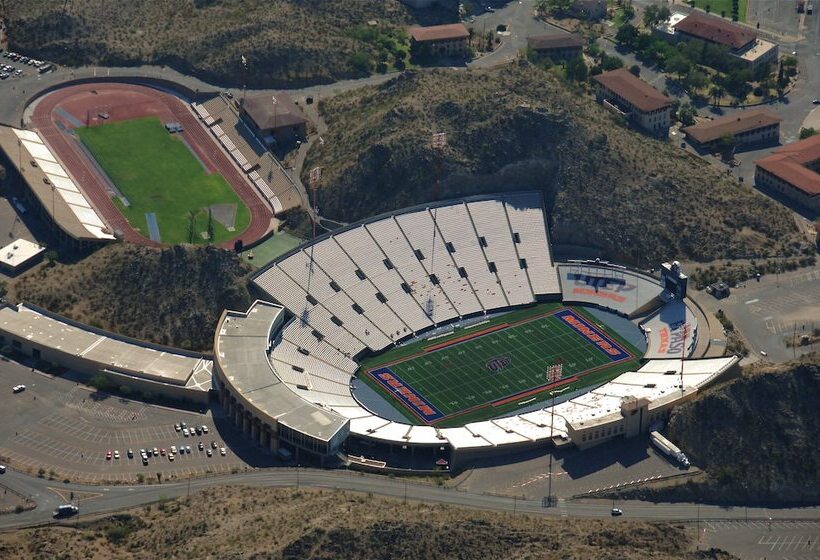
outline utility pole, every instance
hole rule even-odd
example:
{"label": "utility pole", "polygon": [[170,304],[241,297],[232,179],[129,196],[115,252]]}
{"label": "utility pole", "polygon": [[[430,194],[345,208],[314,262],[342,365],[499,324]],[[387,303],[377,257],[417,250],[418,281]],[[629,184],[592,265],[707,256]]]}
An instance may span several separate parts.
{"label": "utility pole", "polygon": [[553,474],[553,460],[555,447],[554,444],[554,417],[555,399],[556,395],[564,392],[570,388],[566,387],[563,389],[550,391],[550,396],[552,400],[551,410],[550,433],[550,442],[554,448],[550,451],[549,464],[548,492],[547,501],[548,506],[550,507],[554,504],[554,500],[552,492]]}

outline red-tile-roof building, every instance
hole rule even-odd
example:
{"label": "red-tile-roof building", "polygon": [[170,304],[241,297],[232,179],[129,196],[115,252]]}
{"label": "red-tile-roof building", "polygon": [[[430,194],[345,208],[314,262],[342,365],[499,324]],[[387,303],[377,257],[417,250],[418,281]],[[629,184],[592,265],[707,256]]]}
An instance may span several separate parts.
{"label": "red-tile-roof building", "polygon": [[466,27],[461,23],[451,24],[423,27],[415,26],[409,29],[412,44],[416,48],[423,46],[429,49],[432,56],[463,56],[467,55],[469,34]]}
{"label": "red-tile-roof building", "polygon": [[770,155],[755,162],[756,166],[755,181],[757,186],[769,188],[778,192],[804,207],[820,213],[820,135],[816,135],[800,141],[790,144],[776,150]]}
{"label": "red-tile-roof building", "polygon": [[671,99],[625,69],[621,68],[594,76],[593,80],[599,85],[597,96],[598,100],[606,105],[614,108],[628,116],[633,122],[651,134],[663,138],[667,138],[671,119]]}
{"label": "red-tile-roof building", "polygon": [[675,38],[685,40],[696,39],[723,46],[728,48],[730,54],[739,59],[749,68],[753,70],[762,65],[776,63],[778,56],[778,46],[771,42],[759,39],[755,30],[698,11],[694,11],[674,25]]}
{"label": "red-tile-roof building", "polygon": [[736,147],[766,142],[775,143],[779,140],[779,133],[781,118],[770,110],[763,108],[757,108],[738,112],[729,115],[680,129],[691,143],[703,150],[711,149],[725,136],[733,136]]}
{"label": "red-tile-roof building", "polygon": [[579,35],[562,33],[561,34],[538,36],[532,36],[527,38],[528,48],[539,54],[550,57],[554,61],[574,59],[582,55],[582,51],[585,41]]}

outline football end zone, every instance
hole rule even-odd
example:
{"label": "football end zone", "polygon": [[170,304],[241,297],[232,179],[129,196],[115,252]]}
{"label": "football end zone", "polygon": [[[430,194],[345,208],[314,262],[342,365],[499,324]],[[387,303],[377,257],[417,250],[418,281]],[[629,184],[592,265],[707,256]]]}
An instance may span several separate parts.
{"label": "football end zone", "polygon": [[[502,323],[489,328],[425,347],[415,354],[368,370],[366,374],[397,401],[416,418],[427,425],[432,425],[470,413],[486,407],[497,407],[509,404],[520,399],[525,399],[557,388],[575,383],[590,374],[634,358],[633,354],[591,322],[571,309],[563,307],[552,311],[512,323]],[[440,410],[423,394],[403,379],[389,367],[462,344],[467,344],[487,336],[501,332],[513,326],[538,320],[552,315],[577,333],[588,343],[596,348],[607,358],[608,362],[553,382],[540,385],[487,401],[446,415]]]}

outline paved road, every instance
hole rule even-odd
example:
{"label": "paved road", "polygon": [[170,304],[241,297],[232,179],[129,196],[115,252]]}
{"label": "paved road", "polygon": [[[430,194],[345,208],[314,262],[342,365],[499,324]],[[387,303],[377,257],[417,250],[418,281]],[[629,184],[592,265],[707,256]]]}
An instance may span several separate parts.
{"label": "paved road", "polygon": [[[519,500],[496,496],[461,491],[439,486],[407,482],[401,479],[362,474],[351,471],[283,468],[233,475],[226,475],[180,483],[139,486],[117,486],[107,487],[57,484],[63,492],[83,492],[99,495],[81,502],[81,514],[103,513],[156,501],[163,497],[172,498],[212,486],[234,484],[271,487],[293,487],[302,486],[347,490],[432,503],[442,503],[484,510],[516,512],[550,516],[596,518],[610,518],[611,501],[593,500],[565,501],[559,508],[544,508],[540,500]],[[729,508],[691,504],[654,504],[642,502],[623,502],[618,504],[625,512],[624,518],[637,519],[691,521],[698,520],[766,520],[770,517],[777,521],[789,519],[812,520],[820,519],[820,508],[785,509],[776,511],[762,508]],[[53,483],[9,470],[0,480],[7,487],[33,499],[38,503],[38,507],[28,512],[0,517],[0,529],[50,522],[53,509],[63,500],[49,488]]]}

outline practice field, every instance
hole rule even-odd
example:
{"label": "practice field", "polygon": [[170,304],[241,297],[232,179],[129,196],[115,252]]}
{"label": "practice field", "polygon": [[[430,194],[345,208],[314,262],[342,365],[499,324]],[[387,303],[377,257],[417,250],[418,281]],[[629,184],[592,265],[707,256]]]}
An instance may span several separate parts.
{"label": "practice field", "polygon": [[158,118],[150,117],[75,129],[81,140],[127,201],[114,200],[131,225],[145,236],[155,238],[158,231],[161,243],[218,243],[235,237],[249,226],[250,212],[223,177],[217,173],[209,174],[181,139],[168,133]]}
{"label": "practice field", "polygon": [[[550,389],[565,388],[571,391],[603,383],[624,372],[637,368],[640,356],[635,348],[580,308],[558,304],[545,304],[507,314],[482,324],[459,330],[447,336],[398,348],[367,361],[360,376],[368,385],[387,395],[407,419],[416,424],[430,424],[445,427],[493,418],[547,399]],[[561,379],[547,380],[548,366],[559,361],[564,365]]]}

